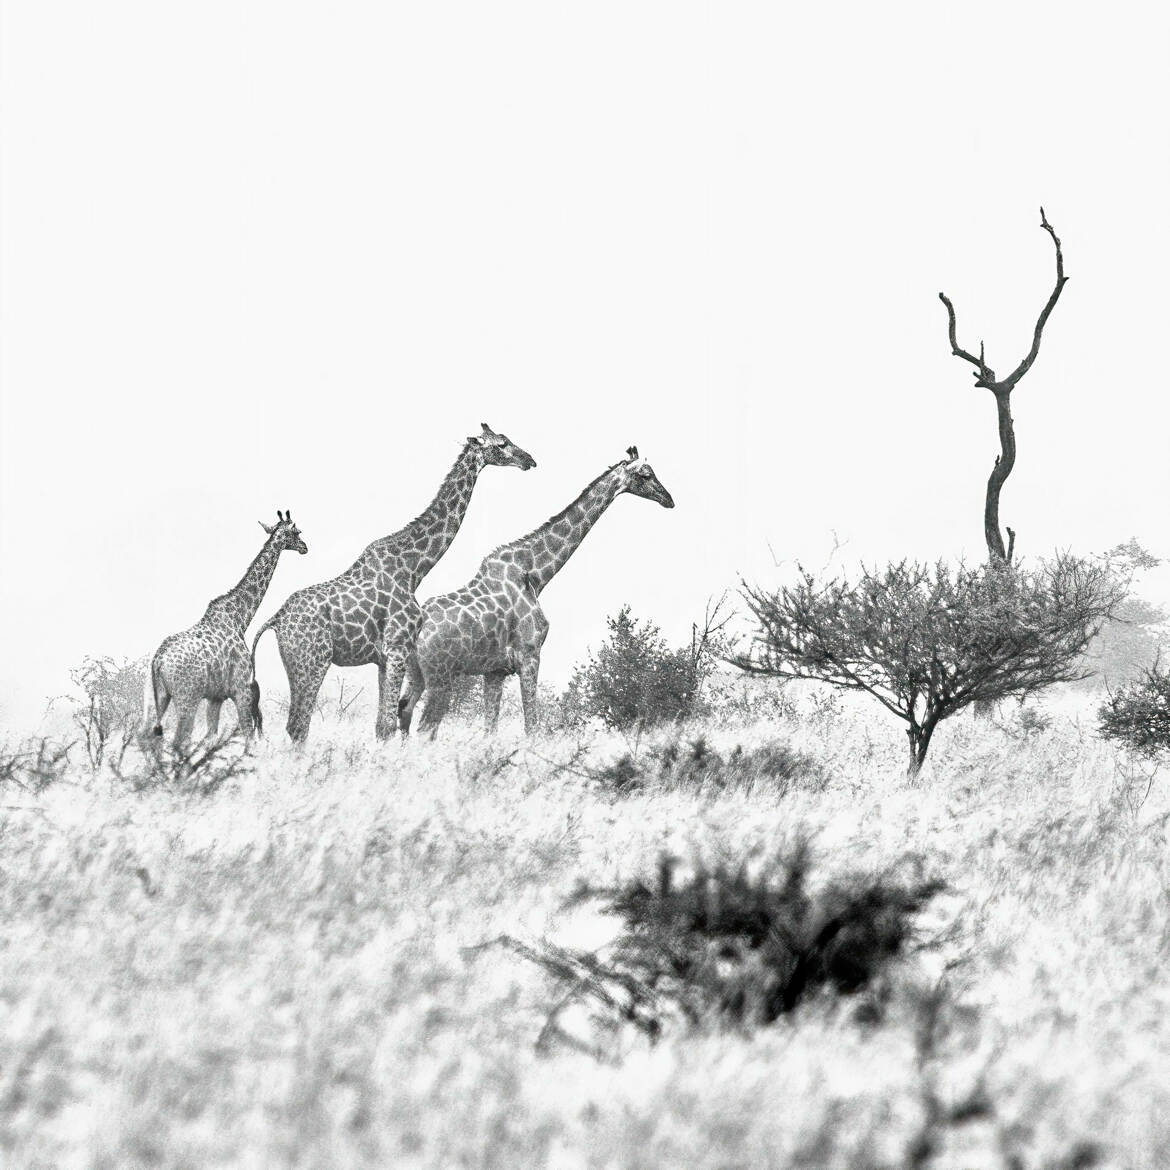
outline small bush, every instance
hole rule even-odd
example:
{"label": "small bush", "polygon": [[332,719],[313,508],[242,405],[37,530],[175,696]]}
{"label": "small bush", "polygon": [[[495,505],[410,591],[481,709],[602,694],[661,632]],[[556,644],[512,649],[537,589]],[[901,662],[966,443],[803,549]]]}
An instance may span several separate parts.
{"label": "small bush", "polygon": [[733,720],[744,724],[795,720],[801,717],[800,704],[784,680],[747,675],[737,671],[720,670],[713,673],[704,690],[705,702],[708,712],[724,722]]}
{"label": "small bush", "polygon": [[117,747],[110,750],[107,757],[108,766],[115,777],[136,792],[165,791],[201,797],[211,796],[229,782],[250,774],[253,769],[248,742],[237,739],[207,738],[185,749],[175,747],[158,739],[140,739],[127,730]]}
{"label": "small bush", "polygon": [[44,737],[31,740],[16,748],[3,747],[0,751],[0,787],[8,785],[36,794],[62,779],[69,765],[69,755],[74,743],[60,743]]}
{"label": "small bush", "polygon": [[70,699],[74,709],[74,721],[81,732],[90,763],[95,768],[100,766],[109,744],[127,729],[138,727],[142,721],[149,665],[147,659],[118,661],[108,656],[94,658],[89,656],[70,672],[71,679],[83,697]]}
{"label": "small bush", "polygon": [[914,917],[944,886],[936,881],[899,882],[892,874],[841,877],[812,894],[807,886],[812,857],[806,843],[800,843],[753,874],[748,864],[697,866],[687,879],[677,879],[678,860],[663,855],[652,882],[634,881],[613,889],[582,888],[576,900],[595,898],[624,921],[624,929],[607,957],[546,945],[535,949],[510,939],[504,940],[569,986],[569,1000],[586,1000],[602,1008],[607,1023],[628,1021],[654,1039],[673,1018],[693,1027],[720,1021],[748,1027],[770,1024],[816,994],[850,995],[872,985],[915,939]]}
{"label": "small bush", "polygon": [[[1118,607],[1114,615],[1104,622],[1099,632],[1086,649],[1083,661],[1084,671],[1090,677],[1073,684],[1087,689],[1099,687],[1102,679],[1111,687],[1139,682],[1170,638],[1170,615],[1165,608],[1132,592]],[[1158,567],[1162,562],[1139,544],[1135,537],[1108,550],[1104,558],[1117,577],[1133,589],[1144,573]]]}
{"label": "small bush", "polygon": [[1116,741],[1137,754],[1151,758],[1170,753],[1170,672],[1155,662],[1142,680],[1118,690],[1099,709],[1099,731],[1104,738]]}
{"label": "small bush", "polygon": [[674,739],[658,745],[640,747],[637,753],[626,752],[608,765],[592,773],[594,777],[622,794],[653,784],[666,788],[693,788],[707,784],[720,789],[761,781],[781,791],[787,791],[797,780],[816,791],[824,787],[825,775],[816,760],[780,741],[771,741],[749,749],[737,744],[726,756],[713,748],[703,736],[688,740]]}
{"label": "small bush", "polygon": [[713,672],[722,645],[720,633],[726,620],[719,620],[720,605],[708,608],[703,628],[693,627],[691,645],[671,650],[655,624],[633,618],[628,604],[614,617],[607,619],[609,638],[583,666],[577,667],[561,705],[567,710],[576,710],[584,716],[601,718],[610,728],[627,729],[652,726],[694,716],[702,710],[701,697],[704,683]]}
{"label": "small bush", "polygon": [[1037,737],[1051,730],[1053,723],[1052,715],[1037,705],[1028,702],[1025,696],[1017,701],[1015,711],[1004,718],[999,718],[992,712],[991,721],[998,729],[1012,739],[1025,740]]}

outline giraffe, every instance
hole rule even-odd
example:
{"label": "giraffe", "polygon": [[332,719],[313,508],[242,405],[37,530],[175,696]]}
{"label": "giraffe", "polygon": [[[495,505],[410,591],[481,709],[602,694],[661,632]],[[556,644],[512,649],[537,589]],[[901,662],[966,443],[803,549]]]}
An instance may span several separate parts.
{"label": "giraffe", "polygon": [[550,626],[539,605],[539,595],[574,552],[594,524],[619,494],[629,492],[673,509],[675,501],[634,446],[627,450],[628,459],[613,465],[584,489],[577,499],[530,534],[496,549],[484,559],[475,577],[460,590],[429,600],[423,608],[423,621],[409,665],[408,691],[399,704],[399,725],[404,734],[409,731],[414,708],[424,691],[428,696],[420,727],[435,733],[448,708],[453,677],[463,674],[483,674],[485,719],[489,734],[496,729],[504,680],[510,674],[519,674],[526,733],[535,730],[537,715],[537,683],[541,650]]}
{"label": "giraffe", "polygon": [[277,512],[278,522],[271,526],[259,522],[269,536],[239,583],[229,592],[212,600],[198,624],[163,641],[152,659],[151,677],[156,713],[154,736],[162,736],[162,718],[173,700],[178,716],[175,747],[186,750],[200,700],[208,700],[208,734],[217,734],[221,705],[229,697],[235,706],[240,727],[247,737],[262,730],[258,688],[254,681],[252,661],[244,635],[267,590],[282,551],[291,550],[305,555],[308,549],[289,513]]}
{"label": "giraffe", "polygon": [[396,729],[396,710],[406,666],[422,617],[414,594],[421,581],[447,550],[460,527],[481,469],[489,465],[530,469],[537,465],[532,456],[483,422],[481,434],[469,437],[433,501],[417,518],[396,533],[370,543],[354,563],[338,577],[295,592],[259,630],[252,645],[253,667],[257,643],[266,631],[273,628],[289,682],[290,708],[286,730],[295,742],[306,739],[314,702],[330,665],[349,667],[374,664],[378,667],[379,695],[376,736],[387,739]]}

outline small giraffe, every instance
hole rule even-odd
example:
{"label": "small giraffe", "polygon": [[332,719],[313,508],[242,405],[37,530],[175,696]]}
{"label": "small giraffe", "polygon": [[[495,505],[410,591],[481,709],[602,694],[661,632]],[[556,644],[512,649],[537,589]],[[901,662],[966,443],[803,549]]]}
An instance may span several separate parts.
{"label": "small giraffe", "polygon": [[488,464],[529,470],[537,465],[533,457],[483,422],[481,434],[469,438],[429,507],[402,530],[371,543],[349,569],[331,580],[299,590],[261,627],[252,645],[253,666],[257,642],[267,629],[274,629],[289,682],[290,706],[287,729],[293,741],[303,741],[308,733],[314,702],[330,665],[349,667],[377,664],[380,694],[375,734],[386,739],[396,731],[396,709],[406,667],[422,617],[414,591],[451,544],[461,524],[481,470]]}
{"label": "small giraffe", "polygon": [[175,747],[186,750],[200,700],[208,699],[208,734],[217,734],[222,701],[231,697],[237,711],[238,722],[246,737],[262,729],[258,687],[254,682],[252,661],[244,635],[267,590],[282,551],[292,550],[304,555],[308,549],[289,513],[277,511],[278,523],[272,526],[259,522],[269,537],[240,582],[229,592],[212,600],[197,625],[165,639],[152,659],[151,676],[156,712],[154,735],[162,736],[162,717],[173,700],[178,714]]}
{"label": "small giraffe", "polygon": [[504,679],[510,674],[519,674],[526,733],[534,732],[537,721],[537,683],[541,650],[550,626],[539,604],[539,596],[616,497],[627,491],[673,509],[674,500],[633,446],[626,460],[615,464],[585,488],[575,501],[529,535],[495,550],[484,559],[475,577],[463,589],[429,600],[423,608],[423,622],[409,666],[408,691],[399,704],[399,724],[408,733],[414,708],[424,691],[428,697],[420,726],[434,734],[447,710],[454,676],[483,674],[485,719],[489,734],[496,729]]}

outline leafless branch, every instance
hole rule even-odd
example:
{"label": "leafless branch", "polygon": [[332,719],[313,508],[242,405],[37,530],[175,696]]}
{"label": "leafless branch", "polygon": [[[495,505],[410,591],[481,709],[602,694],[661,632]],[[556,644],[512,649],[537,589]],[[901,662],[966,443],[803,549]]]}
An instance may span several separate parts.
{"label": "leafless branch", "polygon": [[975,366],[977,371],[977,385],[982,385],[989,380],[993,380],[994,375],[987,367],[985,362],[982,341],[980,347],[980,354],[978,358],[958,345],[956,315],[953,304],[946,294],[940,291],[938,295],[948,310],[948,333],[953,355],[959,357]]}
{"label": "leafless branch", "polygon": [[1055,286],[1037,320],[1031,348],[1019,365],[1001,384],[1010,387],[1014,386],[1030,368],[1038,355],[1043,330],[1067,280],[1064,270],[1061,243],[1050,223],[1047,221],[1043,207],[1041,207],[1041,226],[1052,238],[1056,253],[1056,281]]}

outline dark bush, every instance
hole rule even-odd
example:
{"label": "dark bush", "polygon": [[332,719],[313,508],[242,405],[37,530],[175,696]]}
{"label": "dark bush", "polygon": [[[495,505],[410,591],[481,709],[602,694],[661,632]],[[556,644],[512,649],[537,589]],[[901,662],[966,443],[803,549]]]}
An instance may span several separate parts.
{"label": "dark bush", "polygon": [[69,754],[75,744],[58,742],[42,737],[25,742],[15,749],[7,746],[0,748],[0,786],[9,785],[36,794],[62,779],[69,765]]}
{"label": "dark bush", "polygon": [[576,900],[595,899],[624,921],[624,929],[607,957],[550,946],[535,948],[505,940],[568,985],[571,999],[585,999],[602,1008],[609,1022],[628,1020],[653,1038],[674,1018],[695,1026],[720,1020],[747,1027],[769,1024],[821,991],[845,997],[871,985],[915,939],[914,915],[944,888],[939,881],[901,881],[891,874],[839,877],[814,894],[807,888],[811,859],[808,844],[800,843],[753,874],[748,864],[699,866],[686,879],[677,880],[678,860],[664,855],[651,882],[634,881],[613,889],[582,888]]}
{"label": "dark bush", "polygon": [[1099,731],[1103,737],[1117,742],[1139,755],[1156,757],[1170,752],[1170,672],[1155,662],[1143,679],[1117,691],[1099,709]]}
{"label": "dark bush", "polygon": [[640,745],[637,752],[626,752],[611,763],[593,772],[594,777],[622,794],[651,784],[665,788],[694,788],[706,784],[720,789],[755,782],[763,782],[780,791],[786,791],[795,781],[819,791],[826,781],[818,761],[780,741],[771,741],[749,749],[737,744],[726,756],[712,747],[703,736],[688,740],[674,739],[658,745]]}
{"label": "dark bush", "polygon": [[253,769],[248,743],[237,738],[224,739],[209,737],[186,748],[178,748],[156,738],[143,739],[127,731],[116,746],[112,744],[107,752],[107,764],[114,776],[136,792],[167,791],[178,794],[202,797],[211,796],[226,784],[250,774]]}

